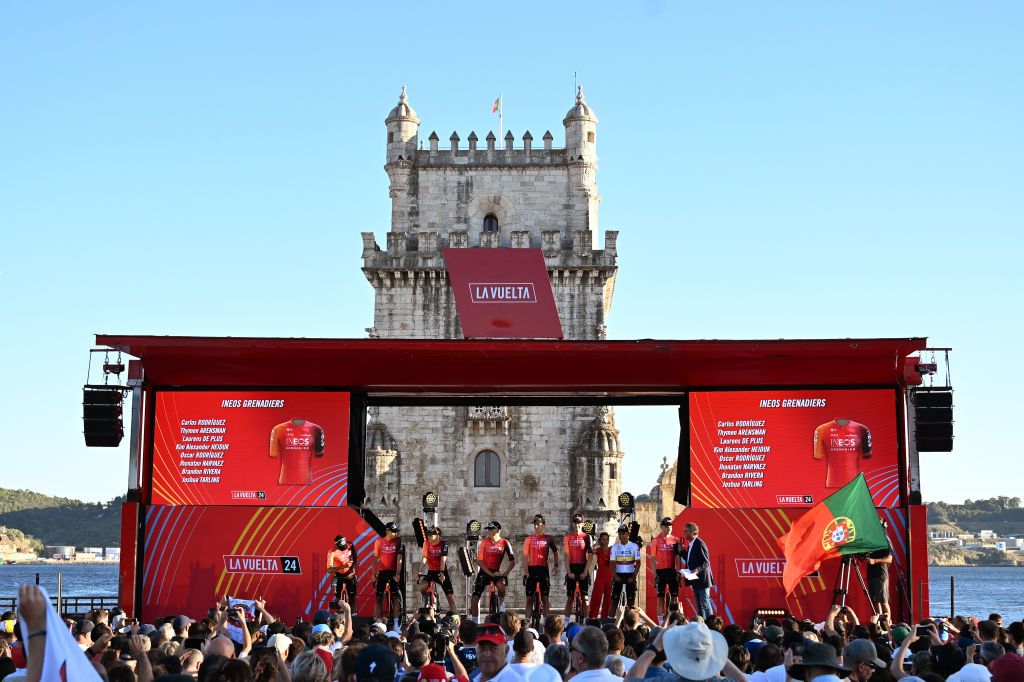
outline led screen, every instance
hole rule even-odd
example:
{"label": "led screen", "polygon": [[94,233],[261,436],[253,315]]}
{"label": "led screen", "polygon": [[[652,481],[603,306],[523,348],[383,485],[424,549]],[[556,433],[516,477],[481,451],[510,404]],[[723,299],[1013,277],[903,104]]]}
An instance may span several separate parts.
{"label": "led screen", "polygon": [[194,505],[342,506],[347,502],[349,402],[348,393],[267,391],[249,392],[177,392],[157,393],[153,447],[152,500],[153,504]]}
{"label": "led screen", "polygon": [[893,390],[857,390],[702,392],[689,394],[689,430],[693,508],[741,508],[800,507],[813,506],[863,472],[877,507],[893,507],[900,502],[896,405]]}

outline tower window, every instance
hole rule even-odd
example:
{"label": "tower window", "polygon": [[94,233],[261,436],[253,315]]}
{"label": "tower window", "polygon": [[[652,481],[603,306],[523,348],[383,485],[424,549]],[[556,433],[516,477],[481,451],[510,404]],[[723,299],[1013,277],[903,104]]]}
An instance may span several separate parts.
{"label": "tower window", "polygon": [[498,232],[498,218],[493,214],[487,214],[483,220],[483,231],[486,232],[493,233]]}
{"label": "tower window", "polygon": [[388,132],[388,143],[393,143],[394,141],[394,133],[392,132]]}
{"label": "tower window", "polygon": [[588,131],[587,136],[587,142],[592,143],[596,142],[595,141],[595,133],[592,131]]}
{"label": "tower window", "polygon": [[474,466],[474,483],[475,487],[500,487],[500,476],[501,464],[497,453],[491,450],[483,450],[476,455]]}
{"label": "tower window", "polygon": [[617,467],[615,463],[609,463],[609,479],[613,479],[613,480],[617,478]]}

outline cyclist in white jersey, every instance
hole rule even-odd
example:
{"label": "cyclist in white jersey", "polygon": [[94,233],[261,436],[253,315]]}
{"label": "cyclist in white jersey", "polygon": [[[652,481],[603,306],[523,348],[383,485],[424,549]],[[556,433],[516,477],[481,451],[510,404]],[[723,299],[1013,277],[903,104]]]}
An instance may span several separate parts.
{"label": "cyclist in white jersey", "polygon": [[640,567],[640,550],[637,544],[629,540],[629,526],[621,525],[618,530],[617,542],[612,546],[610,553],[610,560],[615,569],[612,588],[612,604],[617,605],[625,587],[627,607],[635,607],[637,584],[636,577]]}

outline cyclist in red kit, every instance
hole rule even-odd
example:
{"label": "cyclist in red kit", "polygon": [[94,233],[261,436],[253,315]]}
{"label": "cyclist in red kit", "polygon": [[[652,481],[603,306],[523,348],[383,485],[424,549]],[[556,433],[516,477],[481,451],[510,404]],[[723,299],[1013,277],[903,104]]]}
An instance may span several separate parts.
{"label": "cyclist in red kit", "polygon": [[376,540],[374,546],[374,563],[373,567],[376,596],[375,611],[375,618],[381,617],[385,586],[389,585],[393,601],[400,598],[400,586],[397,578],[401,571],[402,565],[402,556],[404,549],[402,541],[398,534],[399,529],[397,523],[389,522],[385,527],[385,536]]}
{"label": "cyclist in red kit", "polygon": [[[494,583],[499,601],[499,610],[504,610],[504,600],[508,574],[515,568],[515,556],[510,542],[506,539],[500,537],[501,525],[496,521],[492,521],[485,526],[488,536],[479,543],[477,555],[478,570],[473,592],[471,614],[478,614],[480,598],[486,586]],[[501,571],[501,565],[506,556],[509,560],[508,570]]]}
{"label": "cyclist in red kit", "polygon": [[280,459],[279,485],[307,485],[312,483],[312,457],[323,457],[325,450],[325,431],[318,425],[303,419],[295,418],[276,426],[271,430],[269,457]]}
{"label": "cyclist in red kit", "polygon": [[539,582],[543,608],[543,616],[550,612],[549,594],[550,592],[549,553],[554,553],[554,571],[559,571],[559,558],[557,545],[554,538],[544,532],[546,525],[543,515],[537,513],[533,519],[534,533],[526,538],[524,544],[524,554],[527,564],[527,573],[524,577],[527,601],[526,606],[526,618],[530,619],[533,613],[533,598]]}
{"label": "cyclist in red kit", "polygon": [[428,529],[427,534],[427,541],[423,544],[421,556],[421,574],[424,574],[424,579],[420,580],[419,587],[421,595],[426,595],[430,581],[440,586],[447,598],[450,611],[457,612],[457,607],[454,597],[453,585],[446,565],[448,554],[448,544],[441,539],[440,530],[435,526]]}
{"label": "cyclist in red kit", "polygon": [[579,585],[584,612],[587,608],[587,601],[590,584],[590,577],[595,555],[591,536],[581,530],[584,519],[582,515],[578,513],[572,517],[573,531],[565,536],[563,542],[563,547],[566,559],[566,572],[565,579],[567,598],[565,609],[566,619],[571,615],[573,605],[572,602],[577,584]]}
{"label": "cyclist in red kit", "polygon": [[327,555],[327,571],[335,575],[335,601],[340,601],[343,586],[346,590],[348,597],[347,601],[351,606],[355,607],[358,584],[357,580],[356,567],[358,562],[354,545],[349,544],[345,536],[335,536],[335,548]]}
{"label": "cyclist in red kit", "polygon": [[593,589],[593,596],[590,603],[589,618],[605,618],[609,617],[612,605],[611,600],[611,590],[612,578],[614,570],[611,563],[610,535],[606,532],[601,532],[598,537],[594,553],[595,564],[597,569]]}
{"label": "cyclist in red kit", "polygon": [[872,443],[871,434],[866,426],[848,419],[835,419],[816,428],[814,432],[813,458],[819,460],[824,459],[826,464],[826,488],[838,488],[844,486],[857,476],[861,468],[861,460],[872,457]]}
{"label": "cyclist in red kit", "polygon": [[672,520],[668,517],[663,517],[660,522],[660,533],[651,542],[651,550],[654,556],[656,593],[660,601],[667,585],[672,602],[678,603],[680,556],[682,544],[679,538],[671,534]]}

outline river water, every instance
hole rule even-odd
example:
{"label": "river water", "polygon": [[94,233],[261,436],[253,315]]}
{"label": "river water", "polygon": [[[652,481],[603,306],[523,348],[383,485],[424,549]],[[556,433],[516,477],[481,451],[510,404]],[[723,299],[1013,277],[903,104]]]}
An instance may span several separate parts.
{"label": "river water", "polygon": [[[1002,614],[1005,623],[1024,619],[1024,567],[934,567],[929,568],[931,609],[933,615],[947,615],[950,607],[950,575],[956,579],[956,610],[958,614],[986,617],[993,611]],[[63,574],[63,595],[68,596],[112,596],[117,594],[117,566],[102,564],[43,564],[39,565],[0,565],[0,597],[16,596],[18,583],[34,582],[38,573],[41,583],[52,595],[56,594],[58,572]]]}

